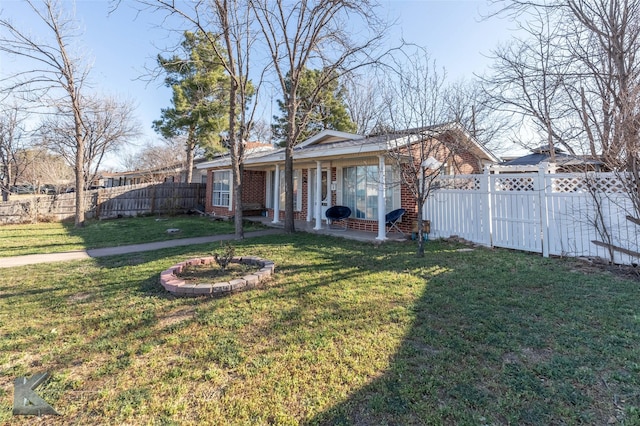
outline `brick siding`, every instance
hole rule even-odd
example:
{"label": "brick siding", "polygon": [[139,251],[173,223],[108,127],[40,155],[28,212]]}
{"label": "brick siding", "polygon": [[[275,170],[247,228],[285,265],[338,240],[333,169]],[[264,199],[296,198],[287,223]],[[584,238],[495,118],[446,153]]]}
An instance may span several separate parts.
{"label": "brick siding", "polygon": [[[253,171],[245,170],[243,173],[243,181],[242,200],[243,204],[259,204],[264,209],[266,197],[266,171]],[[206,201],[205,212],[220,216],[231,216],[235,214],[235,208],[233,205],[231,210],[225,206],[212,206],[213,180],[213,170],[207,170],[207,182]]]}
{"label": "brick siding", "polygon": [[[245,171],[243,185],[243,203],[258,203],[262,206],[266,206],[266,171]],[[482,163],[470,150],[458,149],[449,161],[451,167],[456,174],[467,174],[482,173]],[[404,233],[411,233],[414,224],[417,219],[417,207],[410,189],[402,184],[400,199],[400,207],[407,210],[398,226]],[[307,220],[308,193],[307,189],[309,182],[308,169],[303,169],[301,174],[302,178],[301,191],[301,203],[300,210],[294,212],[294,220]],[[378,232],[378,225],[377,220],[349,219],[348,224],[349,229],[371,232]],[[211,207],[212,187],[212,171],[209,169],[207,180],[207,212],[225,215],[232,215],[234,211],[230,211],[225,207]],[[440,160],[444,160],[450,153],[449,148],[441,146],[433,150],[433,156]],[[337,181],[337,167],[332,167],[330,171],[331,182]],[[336,191],[331,192],[331,205],[337,205]],[[267,217],[273,218],[275,211],[271,208],[267,210]],[[455,145],[456,141],[452,139],[445,140],[445,144]],[[280,220],[284,220],[284,205],[279,213]]]}

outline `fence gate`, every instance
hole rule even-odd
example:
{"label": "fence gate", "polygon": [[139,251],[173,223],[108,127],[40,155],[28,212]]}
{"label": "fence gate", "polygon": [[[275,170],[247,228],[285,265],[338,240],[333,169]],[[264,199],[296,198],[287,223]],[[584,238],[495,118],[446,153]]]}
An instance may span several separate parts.
{"label": "fence gate", "polygon": [[541,204],[541,189],[538,185],[538,174],[505,175],[495,174],[489,176],[491,211],[492,242],[494,246],[527,251],[542,252],[544,241],[542,233],[543,225],[543,218]]}

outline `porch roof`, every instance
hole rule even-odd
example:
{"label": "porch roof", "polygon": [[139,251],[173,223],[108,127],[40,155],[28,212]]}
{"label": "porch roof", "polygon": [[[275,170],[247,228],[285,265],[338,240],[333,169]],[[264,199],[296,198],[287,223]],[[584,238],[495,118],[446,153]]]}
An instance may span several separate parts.
{"label": "porch roof", "polygon": [[[370,136],[365,136],[342,132],[326,130],[310,138],[293,148],[293,160],[299,162],[351,158],[373,157],[412,143],[429,138],[435,137],[446,131],[460,131],[469,142],[469,148],[480,158],[493,162],[498,162],[497,158],[457,123],[449,123],[441,125],[425,127]],[[244,166],[258,166],[271,165],[285,161],[285,148],[280,148],[268,151],[252,152],[245,155]],[[197,165],[198,169],[218,168],[227,167],[231,164],[229,155]]]}

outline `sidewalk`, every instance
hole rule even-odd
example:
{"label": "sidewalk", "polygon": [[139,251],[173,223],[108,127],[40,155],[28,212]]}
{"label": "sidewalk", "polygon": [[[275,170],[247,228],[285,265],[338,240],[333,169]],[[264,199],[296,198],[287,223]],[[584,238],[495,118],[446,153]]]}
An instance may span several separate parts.
{"label": "sidewalk", "polygon": [[[231,240],[235,239],[235,234],[226,234],[210,236],[169,240],[149,243],[129,245],[114,247],[46,254],[39,254],[0,258],[0,268],[6,268],[33,264],[85,259],[126,254],[138,252],[142,252],[181,246],[192,245]],[[245,238],[258,237],[283,233],[282,229],[273,228],[259,231],[245,232]]]}

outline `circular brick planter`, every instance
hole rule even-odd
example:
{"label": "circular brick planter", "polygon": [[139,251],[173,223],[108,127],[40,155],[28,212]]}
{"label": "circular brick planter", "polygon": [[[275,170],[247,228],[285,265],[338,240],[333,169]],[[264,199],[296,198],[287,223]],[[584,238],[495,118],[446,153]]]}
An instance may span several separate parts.
{"label": "circular brick planter", "polygon": [[275,265],[272,261],[253,256],[233,257],[231,263],[240,263],[250,265],[254,265],[260,269],[257,271],[237,279],[224,282],[220,282],[200,284],[190,284],[179,278],[176,274],[180,274],[185,266],[206,265],[215,263],[214,257],[207,257],[192,259],[177,264],[172,266],[160,274],[160,283],[169,292],[177,296],[201,296],[201,295],[217,297],[254,288],[260,282],[270,278],[275,269]]}

